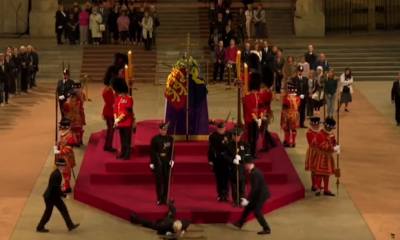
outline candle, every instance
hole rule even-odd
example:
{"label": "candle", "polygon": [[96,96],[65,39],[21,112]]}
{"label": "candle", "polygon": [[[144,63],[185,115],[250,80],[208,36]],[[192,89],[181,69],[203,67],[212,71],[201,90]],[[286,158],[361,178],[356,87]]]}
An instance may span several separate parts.
{"label": "candle", "polygon": [[128,71],[129,69],[128,74],[129,79],[131,76],[132,78],[132,52],[130,51],[128,51]]}
{"label": "candle", "polygon": [[125,65],[125,80],[128,86],[129,86],[129,69],[128,65]]}
{"label": "candle", "polygon": [[243,88],[244,86],[243,93],[246,94],[247,94],[248,90],[248,67],[246,63],[244,63],[244,79]]}
{"label": "candle", "polygon": [[241,68],[241,51],[239,51],[241,50],[237,51],[236,62],[237,78],[239,79],[240,78]]}

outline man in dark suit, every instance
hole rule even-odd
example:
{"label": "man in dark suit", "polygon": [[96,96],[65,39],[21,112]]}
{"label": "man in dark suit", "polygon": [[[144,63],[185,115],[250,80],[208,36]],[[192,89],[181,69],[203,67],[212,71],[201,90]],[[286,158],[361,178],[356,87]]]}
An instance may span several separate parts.
{"label": "man in dark suit", "polygon": [[74,81],[71,79],[69,79],[69,69],[65,68],[63,71],[63,78],[59,80],[58,81],[56,92],[59,100],[59,108],[61,112],[61,114],[64,118],[64,113],[62,109],[65,102],[66,102],[68,95],[68,94],[73,88]]}
{"label": "man in dark suit", "polygon": [[263,79],[262,83],[263,83],[269,88],[273,85],[274,71],[274,54],[272,50],[273,49],[268,46],[268,41],[264,41],[263,43],[262,56],[261,63],[261,67]]}
{"label": "man in dark suit", "polygon": [[315,71],[316,69],[315,63],[317,62],[317,56],[314,52],[313,46],[311,45],[309,45],[308,48],[308,52],[307,52],[304,54],[306,62],[309,63],[310,67],[310,69]]}
{"label": "man in dark suit", "polygon": [[102,19],[102,23],[105,27],[105,31],[102,31],[102,42],[103,44],[107,44],[108,36],[108,30],[109,32],[108,26],[108,22],[109,12],[109,8],[106,8],[107,2],[108,1],[103,1],[100,3],[99,10],[98,9],[100,15],[101,14]]}
{"label": "man in dark suit", "polygon": [[296,86],[297,90],[297,94],[301,100],[300,105],[298,109],[300,117],[300,127],[303,128],[308,128],[304,125],[305,117],[306,103],[307,103],[309,96],[308,78],[303,76],[302,75],[303,70],[304,70],[302,66],[298,66],[297,69],[297,74],[295,77],[291,78],[291,82]]}
{"label": "man in dark suit", "polygon": [[4,102],[6,104],[8,104],[9,92],[9,84],[10,67],[9,63],[5,61],[4,54],[2,53],[0,53],[0,105],[3,106],[4,106]]}
{"label": "man in dark suit", "polygon": [[399,79],[394,82],[393,83],[392,89],[391,92],[391,99],[393,104],[395,104],[395,119],[398,127],[399,125],[400,127],[400,73],[399,71],[398,76]]}
{"label": "man in dark suit", "polygon": [[46,225],[50,219],[53,211],[54,205],[58,209],[62,216],[66,224],[69,231],[76,229],[80,224],[74,224],[71,219],[66,205],[65,204],[62,199],[62,197],[66,198],[68,196],[61,191],[62,176],[61,172],[66,165],[65,159],[58,159],[55,164],[57,168],[51,174],[49,180],[48,186],[43,194],[44,200],[46,207],[43,215],[39,223],[36,228],[37,232],[49,232],[49,230],[45,228],[45,224]]}
{"label": "man in dark suit", "polygon": [[244,63],[248,64],[248,60],[251,53],[250,44],[251,43],[245,43],[245,46],[242,53],[241,54],[241,61]]}
{"label": "man in dark suit", "polygon": [[265,202],[270,196],[270,192],[265,180],[264,175],[261,171],[254,166],[253,159],[252,155],[245,155],[244,160],[244,168],[249,172],[250,176],[250,180],[251,188],[247,198],[241,198],[241,206],[245,207],[240,218],[237,222],[233,223],[234,226],[240,229],[242,228],[248,215],[252,212],[261,226],[263,227],[263,231],[257,233],[261,235],[272,233],[271,232],[270,228],[261,211]]}
{"label": "man in dark suit", "polygon": [[67,15],[64,11],[64,9],[63,5],[60,4],[59,6],[59,10],[57,11],[55,16],[56,20],[55,25],[55,30],[57,38],[57,45],[58,43],[60,45],[64,43],[61,40],[62,34],[65,28],[66,23],[67,19]]}

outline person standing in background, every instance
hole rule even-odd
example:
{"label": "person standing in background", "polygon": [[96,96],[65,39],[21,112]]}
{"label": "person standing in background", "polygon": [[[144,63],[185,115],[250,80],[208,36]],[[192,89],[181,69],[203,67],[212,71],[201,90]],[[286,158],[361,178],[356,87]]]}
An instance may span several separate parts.
{"label": "person standing in background", "polygon": [[100,3],[99,9],[99,13],[102,19],[101,25],[102,24],[104,27],[104,31],[102,31],[102,44],[107,44],[108,42],[109,36],[108,38],[109,33],[108,22],[109,13],[108,2],[106,1],[104,1]]}
{"label": "person standing in background", "polygon": [[275,80],[275,92],[277,93],[281,93],[282,84],[283,74],[283,69],[285,62],[284,58],[283,58],[281,50],[280,52],[279,50],[275,56],[274,62]]}
{"label": "person standing in background", "polygon": [[307,62],[306,61],[305,56],[303,55],[301,55],[299,60],[301,61],[298,62],[298,66],[302,66],[304,70],[303,71],[302,76],[307,77],[309,77],[310,67],[309,63]]}
{"label": "person standing in background", "polygon": [[149,15],[152,19],[153,26],[152,29],[152,43],[155,47],[156,43],[157,27],[159,27],[160,23],[159,17],[157,15],[156,10],[154,5],[153,5],[151,6],[150,7],[150,11]]}
{"label": "person standing in background", "polygon": [[214,2],[211,2],[210,5],[210,9],[208,11],[208,17],[209,29],[210,35],[212,34],[215,28],[215,23],[218,14],[216,8],[215,10],[215,6]]}
{"label": "person standing in background", "polygon": [[65,25],[67,18],[67,16],[65,12],[64,13],[64,9],[63,5],[59,5],[59,8],[55,16],[56,20],[55,25],[55,30],[57,38],[57,44],[59,44],[60,45],[64,43],[61,40],[62,35],[64,31]]}
{"label": "person standing in background", "polygon": [[338,112],[343,104],[345,104],[345,111],[348,112],[349,112],[348,107],[348,105],[351,101],[352,103],[352,95],[351,95],[353,91],[352,87],[353,81],[352,73],[350,68],[346,68],[344,73],[340,76],[340,104],[338,107]]}
{"label": "person standing in background", "polygon": [[219,74],[219,82],[217,83],[222,83],[224,74],[226,58],[225,50],[223,46],[223,42],[222,40],[218,42],[218,46],[215,48],[214,53],[214,59],[215,59],[213,75],[213,82],[214,84],[216,83],[218,72]]}
{"label": "person standing in background", "polygon": [[142,36],[145,43],[145,50],[149,51],[151,46],[153,34],[153,19],[150,17],[148,12],[145,12],[144,16],[142,20],[141,27],[142,25]]}
{"label": "person standing in background", "polygon": [[121,44],[125,45],[127,42],[128,33],[129,29],[130,21],[127,15],[127,11],[125,10],[121,10],[121,14],[118,18],[117,21],[118,29],[120,36],[121,40]]}
{"label": "person standing in background", "polygon": [[110,34],[112,31],[113,37],[113,41],[111,41],[115,44],[118,44],[119,37],[119,33],[118,29],[117,20],[119,16],[119,10],[118,6],[114,6],[113,10],[111,11],[108,19],[108,23],[110,31]]}
{"label": "person standing in background", "polygon": [[99,45],[102,37],[102,32],[100,28],[100,24],[102,23],[102,19],[100,14],[98,12],[97,7],[93,7],[92,9],[92,13],[90,16],[89,25],[90,31],[91,29],[91,34],[93,41],[93,45]]}
{"label": "person standing in background", "polygon": [[74,6],[72,13],[74,16],[74,20],[77,25],[75,28],[74,34],[74,38],[75,40],[79,40],[80,39],[79,24],[79,4],[78,6]]}
{"label": "person standing in background", "polygon": [[36,73],[38,72],[39,68],[38,69],[39,60],[38,55],[33,47],[29,45],[27,48],[27,52],[30,60],[29,77],[29,88],[32,89],[32,88],[37,86],[36,83]]}
{"label": "person standing in background", "polygon": [[8,80],[9,72],[9,65],[6,61],[5,63],[5,58],[3,53],[0,53],[0,106],[4,106],[4,102],[6,104],[8,104],[9,90],[9,78]]}
{"label": "person standing in background", "polygon": [[252,5],[250,4],[246,6],[247,8],[246,12],[245,10],[246,24],[246,31],[248,39],[248,40],[252,40],[252,30],[253,14]]}
{"label": "person standing in background", "polygon": [[137,35],[136,30],[137,32],[138,26],[137,18],[138,14],[136,8],[135,8],[133,3],[130,3],[128,7],[128,16],[130,21],[129,28],[129,34],[130,42],[135,45],[136,45],[137,41],[136,37]]}
{"label": "person standing in background", "polygon": [[70,32],[68,33],[70,45],[75,45],[75,38],[76,34],[75,34],[77,26],[78,25],[73,13],[71,13],[70,12],[69,17],[66,23],[66,31]]}
{"label": "person standing in background", "polygon": [[295,86],[297,90],[297,95],[300,99],[300,105],[298,106],[299,116],[300,121],[299,121],[301,129],[302,128],[307,128],[304,124],[304,123],[306,116],[306,107],[309,96],[309,93],[308,78],[303,76],[303,74],[302,74],[304,70],[302,66],[301,65],[297,67],[297,75],[291,79],[291,81]]}
{"label": "person standing in background", "polygon": [[265,21],[266,23],[265,15],[265,11],[263,8],[262,3],[258,4],[258,9],[254,11],[253,15],[254,33],[256,40],[257,43],[259,41],[262,42],[264,41],[262,39],[266,36],[265,33]]}
{"label": "person standing in background", "polygon": [[14,74],[13,72],[14,70],[14,62],[12,58],[12,48],[11,46],[7,46],[6,51],[5,59],[9,64],[9,80],[9,97],[12,98],[16,93],[16,83],[14,77],[13,78]]}
{"label": "person standing in background", "polygon": [[28,92],[28,81],[30,80],[30,76],[29,72],[30,68],[30,59],[27,52],[26,53],[26,48],[23,46],[21,46],[19,55],[21,60],[21,91],[24,95],[25,94]]}
{"label": "person standing in background", "polygon": [[240,41],[242,41],[239,43],[244,43],[245,39],[245,33],[246,17],[242,8],[240,8],[239,11],[237,18],[237,36]]}
{"label": "person standing in background", "polygon": [[13,74],[13,78],[15,82],[15,93],[16,95],[21,93],[21,70],[22,66],[21,64],[21,60],[20,56],[18,52],[18,48],[14,48],[11,60],[13,64],[12,65],[13,69],[12,70]]}
{"label": "person standing in background", "polygon": [[80,38],[80,45],[87,44],[88,42],[89,23],[89,21],[90,15],[88,11],[86,11],[86,6],[84,5],[82,6],[82,10],[79,14],[78,17],[79,23],[78,21],[79,26]]}
{"label": "person standing in background", "polygon": [[308,52],[304,54],[305,58],[305,61],[309,64],[310,68],[310,69],[315,71],[317,66],[315,66],[316,60],[317,62],[317,57],[314,53],[314,50],[312,45],[309,45],[308,48]]}
{"label": "person standing in background", "polygon": [[327,117],[333,119],[334,111],[338,82],[334,74],[334,70],[332,69],[330,69],[328,73],[327,78],[325,84],[325,90],[324,88],[325,101],[327,105]]}
{"label": "person standing in background", "polygon": [[395,119],[398,127],[399,125],[400,127],[400,71],[398,74],[398,80],[394,81],[393,84],[391,92],[391,100],[392,102],[395,106]]}

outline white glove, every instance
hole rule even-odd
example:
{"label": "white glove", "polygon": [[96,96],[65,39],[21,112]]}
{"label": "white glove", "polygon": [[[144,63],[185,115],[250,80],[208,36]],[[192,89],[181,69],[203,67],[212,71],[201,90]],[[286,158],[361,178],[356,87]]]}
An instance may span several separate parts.
{"label": "white glove", "polygon": [[65,96],[64,95],[60,95],[59,97],[59,101],[60,99],[61,101],[65,99]]}
{"label": "white glove", "polygon": [[236,155],[235,158],[236,160],[240,161],[241,160],[241,156],[240,155]]}
{"label": "white glove", "polygon": [[209,162],[210,165],[213,166],[213,162]]}
{"label": "white glove", "polygon": [[337,152],[336,150],[336,154],[340,154],[340,148]]}
{"label": "white glove", "polygon": [[54,149],[54,154],[60,154],[60,151],[58,149]]}
{"label": "white glove", "polygon": [[180,237],[181,237],[185,234],[185,230],[182,230],[181,233]]}
{"label": "white glove", "polygon": [[153,171],[154,167],[154,164],[150,164],[150,167]]}
{"label": "white glove", "polygon": [[168,236],[172,235],[172,233],[170,232],[166,232],[167,237]]}
{"label": "white glove", "polygon": [[122,119],[116,118],[114,121],[114,126],[117,126],[118,124],[121,120]]}
{"label": "white glove", "polygon": [[268,120],[268,119],[265,115],[262,119],[265,121]]}
{"label": "white glove", "polygon": [[235,165],[239,165],[240,163],[239,164],[240,160],[236,159],[234,159],[233,162]]}
{"label": "white glove", "polygon": [[249,202],[247,199],[243,198],[241,198],[241,206],[245,207],[246,206],[250,203]]}
{"label": "white glove", "polygon": [[341,146],[337,145],[333,148],[334,150],[334,152],[338,152],[339,151],[340,153],[340,147]]}
{"label": "white glove", "polygon": [[170,160],[169,164],[172,169],[174,165],[174,161],[172,160]]}
{"label": "white glove", "polygon": [[261,119],[258,119],[256,120],[258,127],[261,127],[262,121]]}
{"label": "white glove", "polygon": [[302,94],[298,97],[300,97],[300,99],[304,99],[305,95],[304,97],[304,94]]}

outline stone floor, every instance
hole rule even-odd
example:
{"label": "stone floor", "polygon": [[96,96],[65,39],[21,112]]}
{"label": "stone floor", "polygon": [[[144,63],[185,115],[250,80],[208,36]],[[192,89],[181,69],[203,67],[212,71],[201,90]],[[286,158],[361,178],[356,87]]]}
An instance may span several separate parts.
{"label": "stone floor", "polygon": [[[195,225],[190,228],[197,231],[188,232],[187,237],[203,236],[211,240],[275,239],[312,240],[348,240],[353,239],[374,240],[390,240],[390,232],[400,232],[400,207],[396,201],[400,194],[398,180],[399,157],[388,152],[399,147],[400,132],[393,123],[393,107],[389,100],[390,83],[367,82],[369,83],[357,83],[349,113],[341,113],[339,125],[340,131],[342,178],[338,197],[331,198],[325,197],[316,198],[308,190],[305,199],[265,215],[272,228],[272,236],[260,237],[255,234],[259,227],[257,221],[251,221],[241,232],[226,225]],[[0,159],[2,172],[0,179],[0,240],[17,240],[76,239],[125,239],[135,237],[142,240],[158,239],[153,232],[142,229],[71,199],[66,200],[72,218],[83,225],[74,232],[68,232],[60,215],[56,210],[48,226],[52,232],[48,234],[35,233],[35,228],[44,208],[42,197],[53,163],[52,145],[54,138],[54,102],[52,92],[53,86],[42,84],[40,88],[32,93],[35,96],[13,98],[10,105],[0,109],[0,150],[3,155]],[[135,110],[138,120],[163,116],[164,103],[162,86],[138,85],[139,90],[135,92]],[[208,98],[210,117],[223,119],[231,109],[234,116],[236,109],[236,91],[227,91],[221,86],[210,86]],[[102,104],[100,93],[102,86],[96,85],[90,88],[92,102],[84,103],[88,125],[85,129],[86,140],[90,133],[105,128],[100,115]],[[303,168],[306,145],[304,136],[305,130],[300,130],[296,148],[287,150],[307,190],[310,182],[309,174],[304,172]],[[272,125],[271,130],[279,133],[279,102],[274,102],[273,107],[278,119]],[[76,150],[78,166],[77,173],[84,150]],[[336,192],[335,182],[333,178],[330,187]]]}

